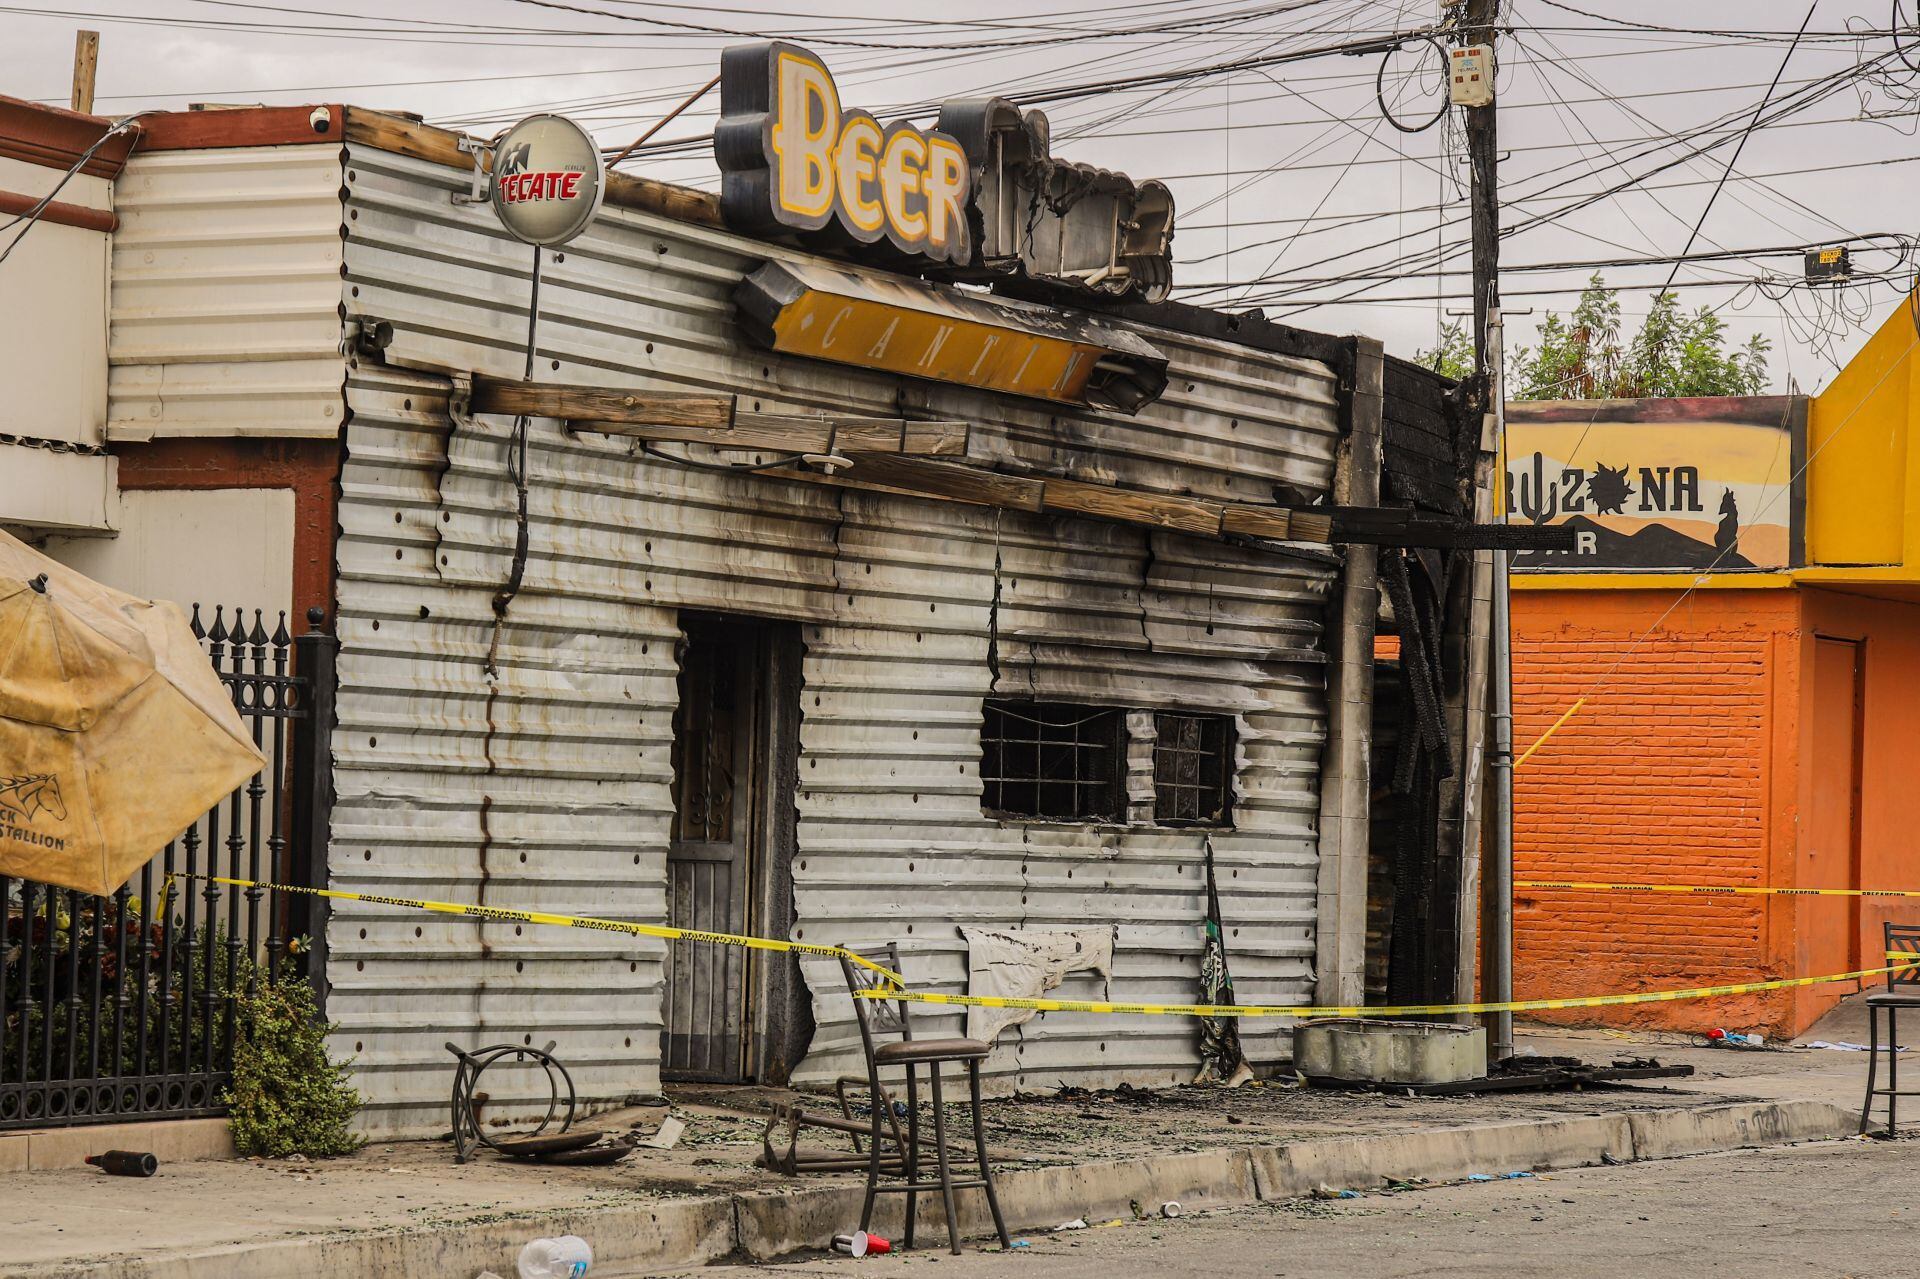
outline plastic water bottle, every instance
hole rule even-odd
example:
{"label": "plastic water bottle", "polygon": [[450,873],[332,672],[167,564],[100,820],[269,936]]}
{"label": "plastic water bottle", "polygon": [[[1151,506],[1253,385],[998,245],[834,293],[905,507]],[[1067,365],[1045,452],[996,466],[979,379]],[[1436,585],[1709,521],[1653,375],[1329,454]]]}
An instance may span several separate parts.
{"label": "plastic water bottle", "polygon": [[542,1238],[533,1240],[524,1247],[517,1261],[519,1279],[580,1279],[588,1274],[592,1261],[590,1245],[582,1237],[569,1235],[558,1238]]}

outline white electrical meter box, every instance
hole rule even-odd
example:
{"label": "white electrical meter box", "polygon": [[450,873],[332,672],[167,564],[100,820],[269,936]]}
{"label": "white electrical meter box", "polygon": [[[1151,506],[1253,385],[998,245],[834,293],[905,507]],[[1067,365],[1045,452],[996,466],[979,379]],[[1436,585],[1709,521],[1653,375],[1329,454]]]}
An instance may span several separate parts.
{"label": "white electrical meter box", "polygon": [[1489,106],[1493,101],[1492,50],[1488,45],[1469,45],[1449,50],[1450,101],[1453,105],[1469,107]]}

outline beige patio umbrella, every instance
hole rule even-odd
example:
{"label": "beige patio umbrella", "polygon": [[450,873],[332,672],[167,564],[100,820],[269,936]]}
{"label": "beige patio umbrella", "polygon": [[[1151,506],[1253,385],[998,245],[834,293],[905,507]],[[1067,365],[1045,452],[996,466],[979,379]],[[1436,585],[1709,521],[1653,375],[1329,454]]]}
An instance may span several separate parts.
{"label": "beige patio umbrella", "polygon": [[204,813],[265,765],[178,605],[141,599],[100,585],[0,531],[0,875],[24,876],[87,892],[110,894]]}

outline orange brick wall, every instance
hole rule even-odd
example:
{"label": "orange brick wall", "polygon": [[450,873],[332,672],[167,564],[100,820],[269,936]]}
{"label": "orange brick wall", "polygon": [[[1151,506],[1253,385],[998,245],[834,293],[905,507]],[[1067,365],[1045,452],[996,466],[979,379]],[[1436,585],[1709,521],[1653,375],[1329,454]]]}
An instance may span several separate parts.
{"label": "orange brick wall", "polygon": [[[1515,776],[1515,878],[1578,878],[1641,882],[1766,883],[1792,838],[1793,731],[1799,672],[1799,593],[1791,590],[1701,590],[1679,602],[1674,591],[1519,591],[1514,594],[1515,742],[1522,752],[1577,698],[1588,701]],[[1794,974],[1780,958],[1778,930],[1769,926],[1773,906],[1763,900],[1586,894],[1523,890],[1515,902],[1515,993],[1524,998],[1680,987]],[[1715,1025],[1778,1031],[1793,1018],[1793,999],[1768,995],[1706,1002],[1661,1003],[1566,1014],[1565,1020],[1697,1029]]]}

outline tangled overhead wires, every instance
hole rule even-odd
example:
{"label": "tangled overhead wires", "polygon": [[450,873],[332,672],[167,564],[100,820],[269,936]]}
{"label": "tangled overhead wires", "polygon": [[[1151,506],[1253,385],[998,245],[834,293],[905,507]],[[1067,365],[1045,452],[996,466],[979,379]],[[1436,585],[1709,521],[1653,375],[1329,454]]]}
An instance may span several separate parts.
{"label": "tangled overhead wires", "polygon": [[[1860,104],[1858,117],[1861,121],[1881,124],[1911,136],[1920,122],[1920,9],[1911,21],[1906,14],[1904,0],[1892,0],[1888,24],[1884,30],[1857,16],[1848,18],[1848,27],[1857,37],[1856,64],[1860,72],[1856,85]],[[1890,41],[1894,59],[1870,56],[1871,46],[1883,38]],[[1876,101],[1876,95],[1887,100],[1884,104]]]}
{"label": "tangled overhead wires", "polygon": [[[1385,81],[1389,65],[1398,49],[1383,52],[1376,74],[1376,100],[1381,114],[1391,126],[1402,133],[1415,134],[1425,132],[1447,115],[1450,105],[1450,96],[1447,84],[1447,56],[1445,47],[1437,36],[1429,34],[1420,39],[1423,50],[1432,48],[1440,57],[1439,73],[1435,78],[1440,87],[1437,106],[1432,115],[1415,124],[1404,123],[1395,114],[1386,97]],[[1409,77],[1417,83],[1420,76]]]}

